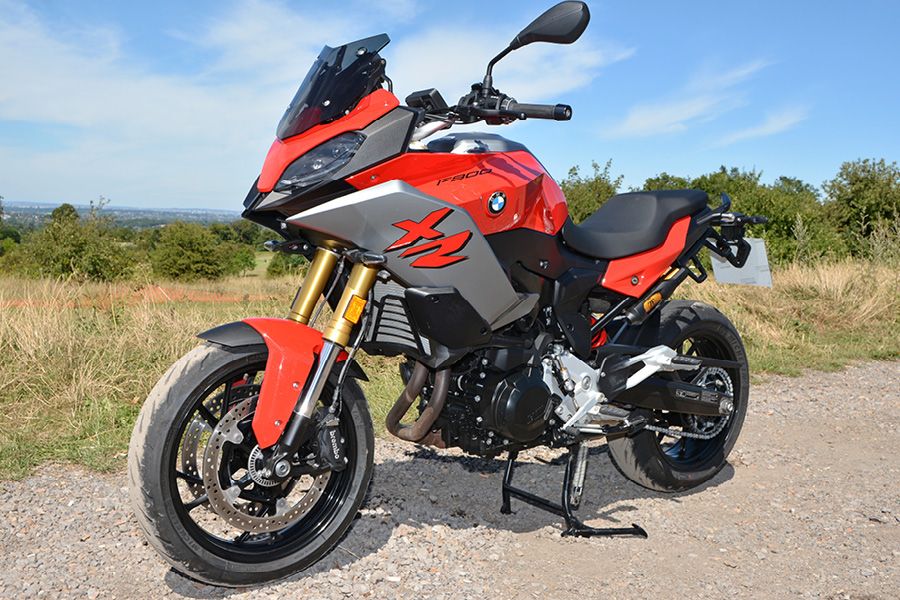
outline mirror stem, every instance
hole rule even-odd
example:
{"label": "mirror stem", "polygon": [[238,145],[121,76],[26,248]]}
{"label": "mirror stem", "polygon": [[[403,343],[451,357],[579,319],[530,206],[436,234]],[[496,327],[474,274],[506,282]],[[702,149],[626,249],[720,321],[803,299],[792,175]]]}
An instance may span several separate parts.
{"label": "mirror stem", "polygon": [[512,46],[508,46],[488,63],[486,74],[483,81],[482,92],[482,96],[487,96],[493,85],[492,72],[494,65],[508,54],[514,49]]}

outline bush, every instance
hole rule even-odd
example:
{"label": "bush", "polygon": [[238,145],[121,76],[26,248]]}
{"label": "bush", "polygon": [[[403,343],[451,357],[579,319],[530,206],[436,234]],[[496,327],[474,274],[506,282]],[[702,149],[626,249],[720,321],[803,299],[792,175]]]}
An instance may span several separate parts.
{"label": "bush", "polygon": [[101,281],[119,280],[130,276],[136,264],[136,258],[133,251],[128,245],[120,243],[112,234],[109,220],[99,216],[99,208],[93,206],[87,218],[82,219],[72,204],[63,204],[52,212],[49,222],[44,228],[27,235],[18,246],[11,249],[4,261],[5,269],[30,276],[47,277],[68,277]]}
{"label": "bush", "polygon": [[613,179],[610,172],[612,161],[608,160],[602,169],[597,162],[592,162],[593,175],[588,177],[582,176],[577,166],[571,168],[566,179],[561,182],[561,187],[566,197],[570,217],[577,223],[582,221],[593,213],[607,200],[618,192],[623,180],[623,175]]}
{"label": "bush", "polygon": [[150,255],[152,268],[155,275],[166,278],[187,281],[201,279],[218,279],[227,273],[227,266],[224,254],[220,248],[220,242],[210,230],[198,224],[180,222],[176,222],[162,228],[155,246]]}
{"label": "bush", "polygon": [[769,220],[768,224],[749,228],[748,235],[765,238],[770,261],[783,265],[797,260],[806,261],[816,260],[824,257],[835,258],[846,256],[847,246],[838,231],[829,219],[814,187],[798,179],[781,176],[774,184],[769,185],[760,183],[761,173],[733,168],[729,169],[723,166],[717,171],[691,179],[673,176],[665,172],[645,182],[645,188],[650,190],[687,188],[702,189],[708,193],[712,205],[717,206],[722,193],[727,193],[732,200],[732,210],[749,214],[766,216]]}
{"label": "bush", "polygon": [[830,217],[840,230],[845,240],[855,253],[860,254],[865,253],[866,239],[878,228],[891,228],[900,218],[900,170],[896,162],[888,163],[884,160],[865,159],[843,163],[835,178],[822,184],[826,195],[826,206]]}
{"label": "bush", "polygon": [[287,275],[300,275],[305,267],[306,261],[302,256],[298,255],[281,252],[276,252],[267,266],[266,273],[267,277],[279,277]]}
{"label": "bush", "polygon": [[16,246],[16,241],[10,238],[0,237],[0,257],[11,252]]}
{"label": "bush", "polygon": [[224,273],[227,275],[241,275],[254,269],[256,262],[256,257],[252,247],[238,243],[224,243],[219,246],[218,252],[224,266]]}

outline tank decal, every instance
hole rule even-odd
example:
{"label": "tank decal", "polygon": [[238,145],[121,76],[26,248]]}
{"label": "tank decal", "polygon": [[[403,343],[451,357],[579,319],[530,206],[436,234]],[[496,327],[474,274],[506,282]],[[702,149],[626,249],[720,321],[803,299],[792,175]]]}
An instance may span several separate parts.
{"label": "tank decal", "polygon": [[289,218],[288,222],[302,229],[312,230],[344,244],[386,255],[385,268],[407,287],[428,287],[453,286],[488,323],[493,323],[520,300],[488,243],[469,214],[459,207],[425,194],[402,181],[391,181],[330,201]]}

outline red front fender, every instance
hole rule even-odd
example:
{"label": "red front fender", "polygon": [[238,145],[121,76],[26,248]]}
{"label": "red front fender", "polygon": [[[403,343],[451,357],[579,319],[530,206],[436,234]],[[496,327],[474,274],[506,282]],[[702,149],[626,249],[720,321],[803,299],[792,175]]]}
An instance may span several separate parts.
{"label": "red front fender", "polygon": [[[323,344],[321,332],[292,320],[272,318],[252,318],[242,321],[262,335],[268,350],[267,363],[252,425],[253,431],[260,447],[267,448],[275,444],[282,434],[305,384]],[[347,354],[342,352],[338,357],[339,361],[346,360]]]}

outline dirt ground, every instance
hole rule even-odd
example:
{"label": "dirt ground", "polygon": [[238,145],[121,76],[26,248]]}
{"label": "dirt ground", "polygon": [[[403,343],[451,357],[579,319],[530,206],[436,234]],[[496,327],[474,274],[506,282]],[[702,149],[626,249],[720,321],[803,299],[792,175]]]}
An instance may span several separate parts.
{"label": "dirt ground", "polygon": [[[499,514],[502,461],[484,461],[379,439],[376,451],[376,472],[370,501],[344,542],[312,569],[285,582],[247,590],[227,590],[194,583],[173,572],[146,545],[129,511],[124,474],[100,475],[59,465],[47,465],[25,481],[4,483],[0,495],[0,550],[5,561],[0,576],[0,598],[46,597],[131,598],[178,597],[201,598],[574,598],[726,598],[900,598],[900,462],[894,452],[900,447],[900,361],[860,364],[836,373],[813,373],[797,378],[770,377],[754,387],[744,431],[726,469],[703,488],[675,496],[649,492],[621,478],[599,447],[591,460],[584,517],[593,525],[639,523],[650,533],[647,540],[627,538],[579,540],[561,537],[557,518],[514,501],[515,515]],[[517,473],[517,483],[556,498],[563,468],[543,464],[530,455]]]}

